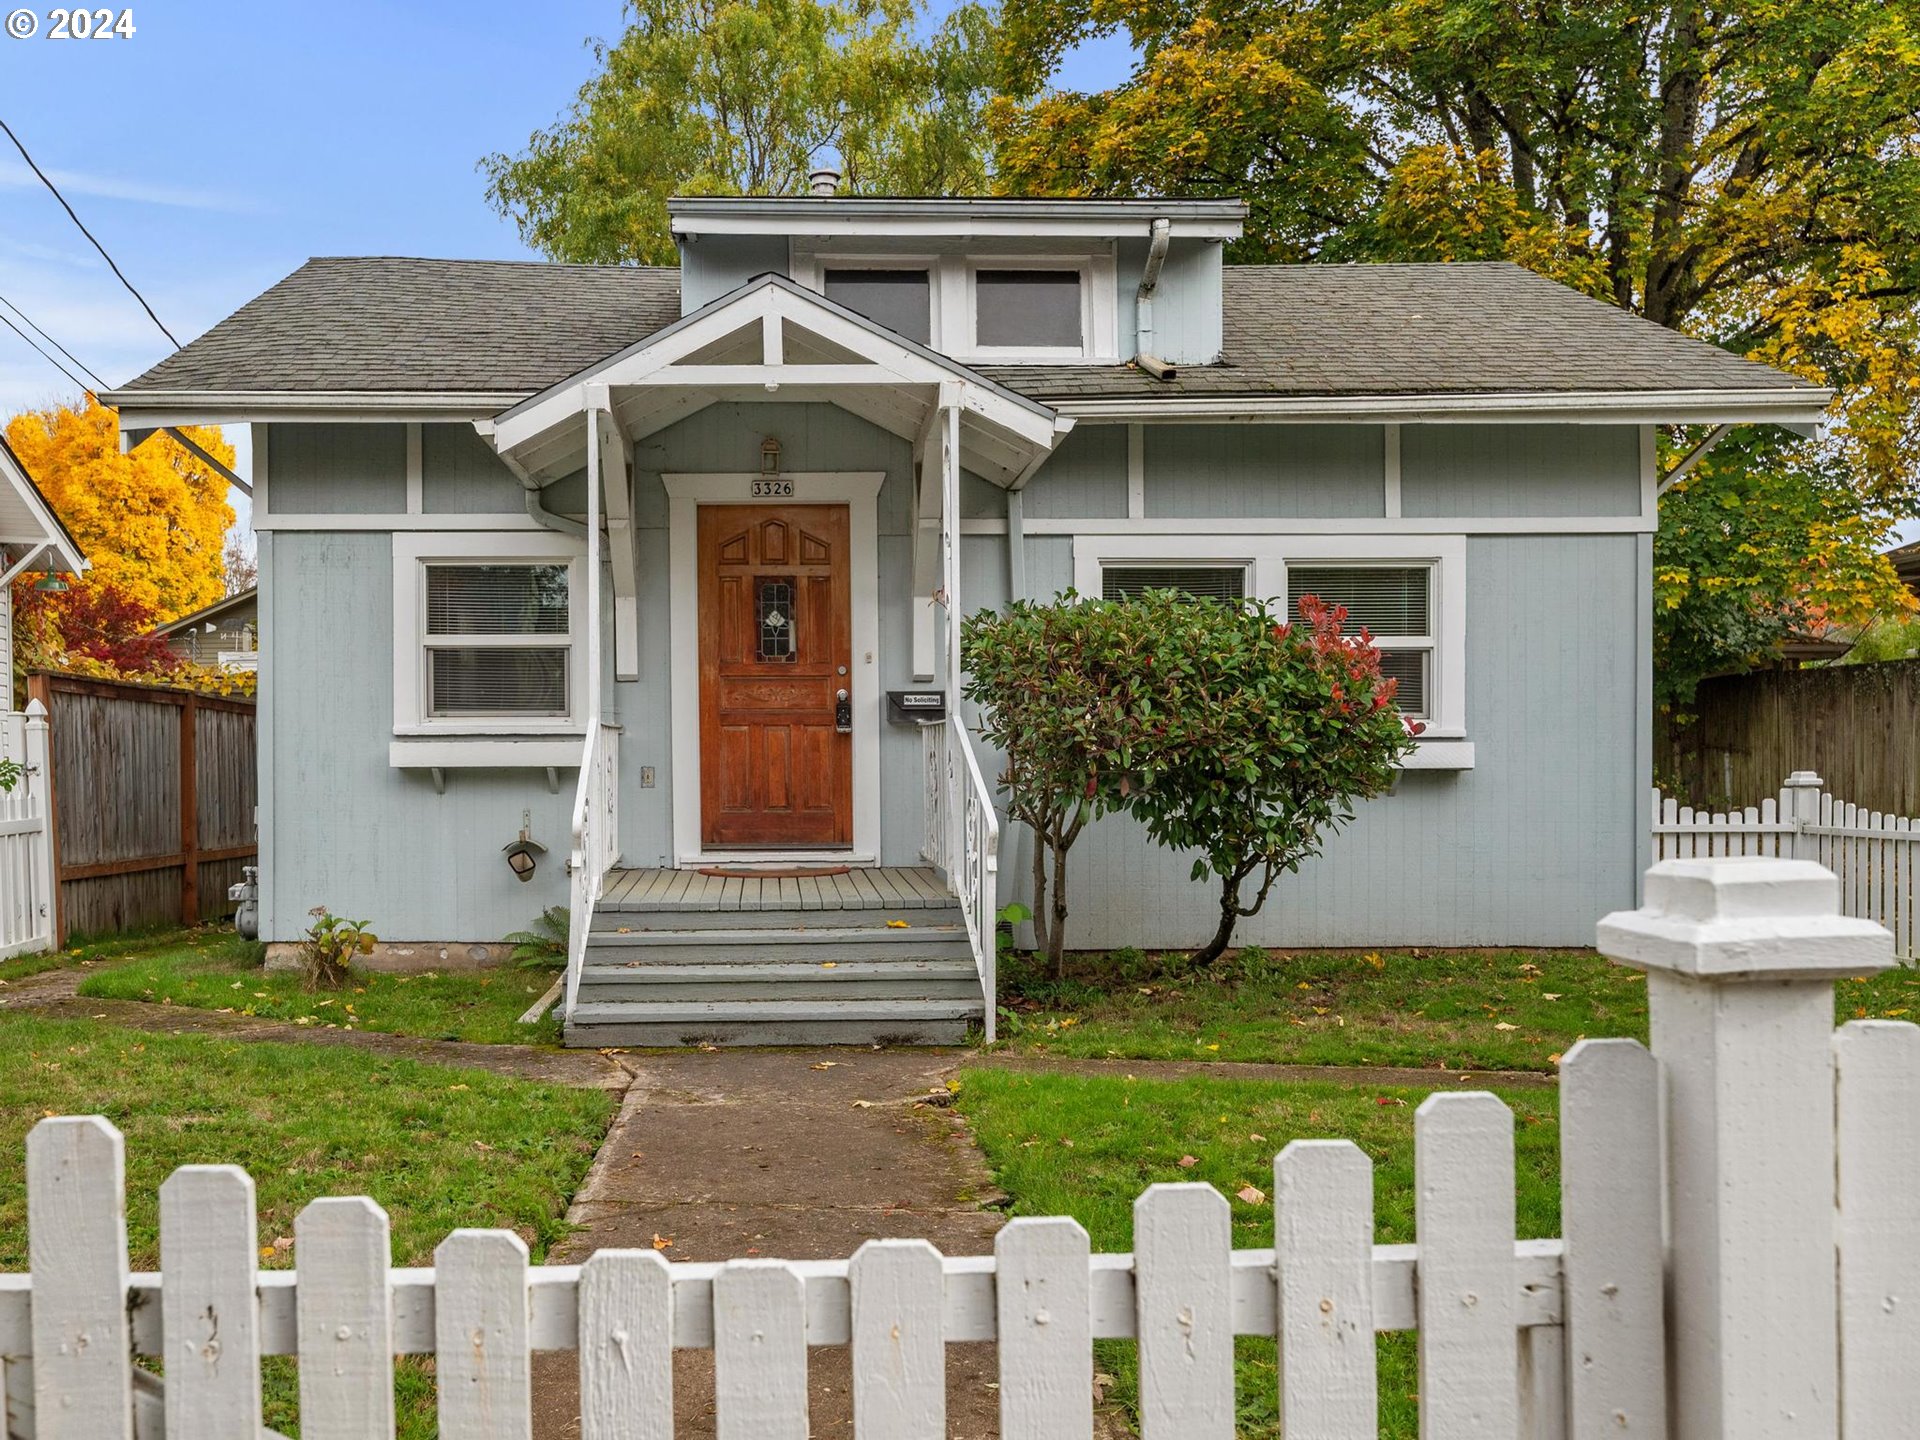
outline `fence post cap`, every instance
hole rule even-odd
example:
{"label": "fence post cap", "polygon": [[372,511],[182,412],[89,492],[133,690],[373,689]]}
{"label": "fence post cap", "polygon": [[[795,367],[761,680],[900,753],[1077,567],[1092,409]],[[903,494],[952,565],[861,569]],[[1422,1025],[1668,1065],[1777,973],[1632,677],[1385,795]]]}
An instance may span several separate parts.
{"label": "fence post cap", "polygon": [[27,716],[33,719],[44,719],[48,713],[47,708],[38,697],[29,699],[25,712]]}
{"label": "fence post cap", "polygon": [[1879,972],[1894,964],[1892,935],[1876,923],[1839,914],[1839,880],[1826,868],[1809,861],[1754,856],[1660,861],[1647,872],[1643,907],[1614,913],[1598,922],[1597,949],[1616,963],[1722,981],[1830,978]]}
{"label": "fence post cap", "polygon": [[1825,783],[1816,771],[1808,770],[1799,770],[1790,773],[1784,783],[1786,788],[1796,788],[1818,789]]}

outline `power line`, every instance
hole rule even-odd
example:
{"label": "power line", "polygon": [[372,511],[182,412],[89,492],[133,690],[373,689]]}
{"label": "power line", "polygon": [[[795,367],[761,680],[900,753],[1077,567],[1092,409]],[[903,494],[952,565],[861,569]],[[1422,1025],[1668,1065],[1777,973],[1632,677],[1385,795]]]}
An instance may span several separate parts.
{"label": "power line", "polygon": [[42,347],[6,314],[0,312],[0,324],[4,324],[60,372],[67,379],[83,391],[88,389],[87,383],[67,369],[65,365]]}
{"label": "power line", "polygon": [[0,305],[11,311],[22,322],[53,346],[76,368],[89,377],[101,391],[109,388],[96,372],[35,322],[16,304],[4,295],[0,295]]}
{"label": "power line", "polygon": [[74,209],[51,179],[41,170],[17,135],[4,121],[0,119],[0,128],[12,142],[34,173],[61,205],[75,225],[93,245],[125,288],[139,303],[153,322],[178,350],[183,346],[161,320],[143,295],[127,278],[105,248],[80,219]]}

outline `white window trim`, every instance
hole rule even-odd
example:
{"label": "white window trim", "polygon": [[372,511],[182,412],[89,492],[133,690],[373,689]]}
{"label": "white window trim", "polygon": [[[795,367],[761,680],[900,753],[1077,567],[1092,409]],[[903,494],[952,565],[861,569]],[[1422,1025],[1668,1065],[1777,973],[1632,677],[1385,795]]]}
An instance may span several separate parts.
{"label": "white window trim", "polygon": [[[590,698],[583,604],[590,590],[585,573],[585,541],[548,531],[531,533],[405,532],[393,535],[393,654],[394,734],[399,737],[508,736],[540,737],[583,736]],[[541,637],[555,642],[564,638],[570,650],[567,716],[492,720],[468,717],[432,718],[426,712],[426,564],[468,562],[551,564],[558,559],[568,565],[570,624],[566,636]]]}
{"label": "white window trim", "polygon": [[[1424,562],[1434,567],[1431,693],[1422,751],[1458,751],[1465,768],[1472,766],[1472,746],[1435,746],[1431,742],[1460,741],[1466,737],[1465,588],[1465,537],[1461,535],[1295,535],[1181,536],[1080,533],[1074,537],[1074,589],[1083,596],[1100,596],[1105,564],[1244,565],[1249,569],[1248,594],[1284,603],[1287,595],[1287,567],[1290,562],[1373,564]],[[1436,757],[1423,762],[1409,762],[1405,768],[1444,768]]]}
{"label": "white window trim", "polygon": [[[1048,363],[1117,360],[1114,259],[1110,251],[1102,256],[967,256],[964,261],[961,344],[955,359],[1001,363]],[[977,277],[981,270],[1036,270],[1077,271],[1080,276],[1082,344],[1076,347],[985,347],[977,341]]]}
{"label": "white window trim", "polygon": [[[1119,362],[1116,286],[1117,260],[1111,243],[1090,251],[977,254],[873,251],[792,245],[788,264],[794,282],[824,296],[826,269],[894,269],[927,270],[930,279],[931,299],[930,348],[959,362],[1004,363]],[[975,289],[977,272],[982,269],[1077,270],[1082,276],[1082,345],[1078,347],[979,347],[975,341]]]}
{"label": "white window trim", "polygon": [[811,267],[807,273],[801,274],[799,259],[795,263],[795,281],[824,296],[827,270],[896,270],[925,272],[928,278],[929,292],[929,348],[945,354],[943,320],[941,266],[939,257],[932,254],[910,254],[890,253],[860,254],[829,251],[809,254],[804,262]]}

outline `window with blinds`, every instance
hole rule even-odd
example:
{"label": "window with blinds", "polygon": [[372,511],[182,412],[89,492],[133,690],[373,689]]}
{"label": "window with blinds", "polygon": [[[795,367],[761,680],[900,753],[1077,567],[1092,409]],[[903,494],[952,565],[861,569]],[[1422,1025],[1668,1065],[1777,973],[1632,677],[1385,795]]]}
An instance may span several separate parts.
{"label": "window with blinds", "polygon": [[1399,682],[1395,700],[1400,710],[1411,717],[1426,717],[1429,713],[1434,646],[1431,565],[1288,565],[1289,612],[1297,621],[1301,597],[1312,595],[1326,603],[1347,608],[1347,631],[1369,630],[1380,653],[1383,674]]}
{"label": "window with blinds", "polygon": [[1129,600],[1149,590],[1175,590],[1195,599],[1238,601],[1245,598],[1247,591],[1247,571],[1244,565],[1161,565],[1157,566],[1107,566],[1102,569],[1103,598],[1107,600]]}
{"label": "window with blinds", "polygon": [[568,566],[562,564],[427,564],[425,647],[428,715],[433,718],[556,718],[568,715],[571,620]]}

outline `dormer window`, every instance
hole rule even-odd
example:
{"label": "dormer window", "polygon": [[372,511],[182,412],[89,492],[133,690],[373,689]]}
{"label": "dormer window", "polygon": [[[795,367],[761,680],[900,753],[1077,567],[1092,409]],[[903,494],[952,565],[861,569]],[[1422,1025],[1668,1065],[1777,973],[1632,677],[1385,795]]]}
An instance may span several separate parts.
{"label": "dormer window", "polygon": [[827,298],[885,327],[904,338],[930,346],[932,334],[932,279],[930,270],[924,266],[892,268],[824,268],[823,289]]}
{"label": "dormer window", "polygon": [[1043,350],[1068,352],[1076,358],[1082,353],[1085,328],[1084,277],[1080,269],[979,269],[975,270],[973,290],[976,348],[980,350]]}
{"label": "dormer window", "polygon": [[949,249],[886,248],[884,235],[875,243],[796,241],[792,253],[792,277],[825,297],[905,338],[961,361],[1002,364],[1115,363],[1118,357],[1115,256],[1109,246],[1090,247],[1085,251],[1056,244],[1045,250],[1016,248],[1003,239],[981,242],[978,254]]}

